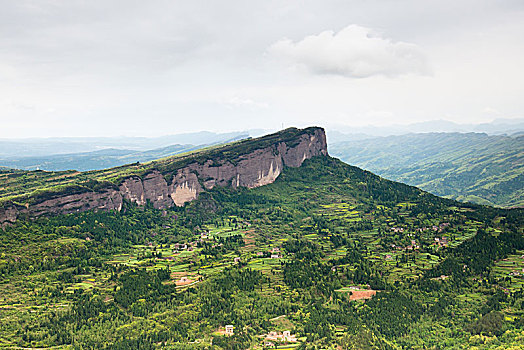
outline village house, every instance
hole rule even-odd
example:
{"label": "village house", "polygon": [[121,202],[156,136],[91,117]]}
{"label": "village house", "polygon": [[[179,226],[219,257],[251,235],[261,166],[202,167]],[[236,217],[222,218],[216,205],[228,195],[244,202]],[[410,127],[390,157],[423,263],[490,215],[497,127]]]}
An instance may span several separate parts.
{"label": "village house", "polygon": [[273,331],[270,331],[265,337],[266,341],[270,341],[291,342],[297,342],[296,336],[292,335],[290,331],[285,331],[281,333]]}
{"label": "village house", "polygon": [[183,250],[187,249],[187,245],[186,244],[182,244],[176,243],[174,245],[174,249],[177,250]]}
{"label": "village house", "polygon": [[234,259],[234,263],[239,263],[241,260],[241,258],[239,257],[235,257]]}
{"label": "village house", "polygon": [[225,334],[228,335],[233,335],[234,333],[234,326],[232,325],[226,325],[225,328]]}
{"label": "village house", "polygon": [[277,254],[271,254],[271,259],[277,259],[281,257]]}
{"label": "village house", "polygon": [[434,239],[436,244],[442,247],[443,245],[444,247],[448,245],[448,242],[447,237],[441,237],[443,238],[435,237]]}

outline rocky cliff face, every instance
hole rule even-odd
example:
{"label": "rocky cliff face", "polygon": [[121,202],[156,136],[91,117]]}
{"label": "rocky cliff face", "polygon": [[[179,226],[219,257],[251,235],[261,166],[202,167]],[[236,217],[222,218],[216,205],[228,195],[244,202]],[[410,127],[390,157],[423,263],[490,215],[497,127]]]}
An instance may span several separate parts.
{"label": "rocky cliff face", "polygon": [[95,191],[75,194],[59,195],[31,205],[23,206],[7,203],[0,207],[0,226],[13,222],[21,215],[32,217],[53,213],[69,213],[95,209],[104,210],[121,210],[124,199],[144,206],[149,200],[154,207],[159,209],[171,207],[175,205],[180,206],[197,198],[199,193],[217,186],[245,187],[254,188],[274,182],[281,173],[284,167],[299,167],[305,160],[315,156],[327,155],[326,137],[323,128],[310,128],[298,133],[292,140],[279,140],[272,144],[260,148],[256,148],[245,154],[241,154],[232,159],[209,159],[202,163],[195,160],[182,167],[166,173],[153,168],[144,177],[131,176],[123,180],[117,189],[113,187]]}

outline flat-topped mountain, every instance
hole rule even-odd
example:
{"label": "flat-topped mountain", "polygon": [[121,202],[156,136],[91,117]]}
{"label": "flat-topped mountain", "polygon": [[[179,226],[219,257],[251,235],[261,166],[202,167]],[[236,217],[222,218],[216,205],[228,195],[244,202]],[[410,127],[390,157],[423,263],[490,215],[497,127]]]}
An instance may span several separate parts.
{"label": "flat-topped mountain", "polygon": [[253,188],[272,183],[280,174],[284,167],[299,167],[304,160],[321,155],[327,155],[327,148],[325,132],[322,128],[311,127],[304,129],[290,128],[274,134],[204,149],[143,164],[133,164],[101,171],[79,172],[7,171],[0,173],[3,185],[0,194],[3,203],[0,209],[0,224],[15,221],[21,214],[34,217],[50,213],[64,213],[79,212],[92,209],[109,210],[121,210],[124,199],[144,206],[148,201],[157,209],[180,206],[189,201],[196,199],[200,192],[219,186],[244,187]]}

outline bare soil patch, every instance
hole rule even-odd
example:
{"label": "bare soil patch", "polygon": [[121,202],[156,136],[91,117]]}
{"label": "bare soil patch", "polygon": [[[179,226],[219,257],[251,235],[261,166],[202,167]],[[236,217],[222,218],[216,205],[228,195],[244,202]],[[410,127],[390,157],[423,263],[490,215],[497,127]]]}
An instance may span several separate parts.
{"label": "bare soil patch", "polygon": [[357,291],[359,290],[354,290],[351,295],[350,298],[350,300],[354,300],[369,299],[373,296],[376,295],[376,290],[363,290]]}

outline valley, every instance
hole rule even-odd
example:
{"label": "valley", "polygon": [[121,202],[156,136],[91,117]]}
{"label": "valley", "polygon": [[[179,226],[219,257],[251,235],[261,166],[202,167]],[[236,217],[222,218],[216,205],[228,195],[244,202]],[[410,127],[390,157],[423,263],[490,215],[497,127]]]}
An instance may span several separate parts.
{"label": "valley", "polygon": [[522,207],[524,203],[523,197],[524,169],[524,139],[521,134],[509,135],[488,135],[484,133],[413,133],[409,134],[381,137],[356,138],[349,136],[338,136],[335,142],[329,144],[331,154],[350,164],[364,168],[386,178],[416,186],[431,193],[465,202],[504,207]]}

